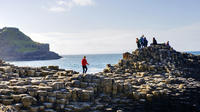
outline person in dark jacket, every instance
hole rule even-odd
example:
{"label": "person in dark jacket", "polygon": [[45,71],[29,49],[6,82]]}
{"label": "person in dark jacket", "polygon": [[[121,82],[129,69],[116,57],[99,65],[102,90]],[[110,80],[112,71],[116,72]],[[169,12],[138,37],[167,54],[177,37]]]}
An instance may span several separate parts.
{"label": "person in dark jacket", "polygon": [[138,38],[136,38],[136,43],[139,50],[141,47],[141,46],[140,42]]}
{"label": "person in dark jacket", "polygon": [[144,37],[144,47],[147,47],[148,45],[148,39],[147,41],[146,37]]}
{"label": "person in dark jacket", "polygon": [[153,38],[153,45],[157,45],[157,42],[154,36]]}
{"label": "person in dark jacket", "polygon": [[141,36],[139,41],[140,41],[141,48],[145,47],[144,46],[144,35]]}
{"label": "person in dark jacket", "polygon": [[83,73],[86,73],[88,68],[87,69],[87,65],[90,65],[87,63],[86,56],[84,56],[81,62],[82,63]]}

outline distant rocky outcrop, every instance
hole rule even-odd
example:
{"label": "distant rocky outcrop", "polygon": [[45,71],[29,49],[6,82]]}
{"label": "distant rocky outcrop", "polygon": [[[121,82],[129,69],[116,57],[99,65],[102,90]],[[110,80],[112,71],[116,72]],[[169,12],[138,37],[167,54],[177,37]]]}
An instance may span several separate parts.
{"label": "distant rocky outcrop", "polygon": [[19,112],[200,112],[200,100],[199,96],[200,90],[199,72],[200,56],[185,53],[181,53],[174,50],[169,46],[164,45],[154,45],[134,51],[131,53],[124,53],[122,58],[117,65],[108,65],[103,72],[92,74],[79,74],[78,72],[71,70],[67,70],[61,69],[57,66],[40,67],[36,68],[28,67],[18,67],[4,62],[0,60],[0,104],[6,105],[6,107],[11,107],[15,109]]}
{"label": "distant rocky outcrop", "polygon": [[35,42],[29,37],[27,36],[18,29],[16,28],[6,27],[2,29],[0,29],[0,58],[7,61],[20,60],[41,60],[58,59],[62,57],[53,52],[49,51],[49,44],[43,44]]}

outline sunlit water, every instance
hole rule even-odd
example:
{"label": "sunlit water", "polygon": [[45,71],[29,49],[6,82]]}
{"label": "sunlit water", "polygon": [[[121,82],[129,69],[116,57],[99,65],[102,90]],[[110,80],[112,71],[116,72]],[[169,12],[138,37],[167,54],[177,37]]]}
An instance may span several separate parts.
{"label": "sunlit water", "polygon": [[[81,59],[82,61],[83,55],[66,55],[62,58],[57,60],[49,60],[31,61],[18,61],[8,62],[10,63],[19,66],[39,67],[43,66],[56,65],[63,69],[72,70],[79,71],[77,72],[82,72]],[[120,59],[122,59],[122,54],[100,54],[96,55],[86,55],[87,57],[88,62],[90,65],[88,67],[88,73],[94,73],[103,71],[103,70],[106,66],[106,64],[117,64]],[[200,52],[188,52],[199,56]]]}
{"label": "sunlit water", "polygon": [[[40,67],[43,66],[55,65],[58,66],[63,69],[72,70],[79,71],[77,72],[82,72],[81,59],[82,61],[83,55],[66,55],[62,58],[57,60],[49,60],[31,61],[17,61],[7,62],[18,66]],[[94,73],[103,71],[104,67],[105,69],[106,64],[117,64],[120,59],[122,58],[122,54],[99,54],[97,55],[86,55],[88,63],[91,64],[88,67],[88,73]]]}

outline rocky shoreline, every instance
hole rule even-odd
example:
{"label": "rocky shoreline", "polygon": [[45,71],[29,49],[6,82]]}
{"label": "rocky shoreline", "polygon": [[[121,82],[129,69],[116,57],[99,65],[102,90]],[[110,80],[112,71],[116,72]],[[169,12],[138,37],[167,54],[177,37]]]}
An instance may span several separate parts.
{"label": "rocky shoreline", "polygon": [[160,44],[160,45],[150,46],[142,49],[133,51],[133,53],[124,53],[122,59],[115,65],[108,64],[103,72],[92,74],[79,74],[77,71],[60,69],[58,66],[52,66],[36,68],[28,67],[19,67],[0,61],[0,102],[5,111],[22,112],[86,112],[84,111],[93,112],[171,112],[196,112],[200,111],[200,100],[199,96],[200,90],[200,56],[185,53],[181,53],[168,46]]}

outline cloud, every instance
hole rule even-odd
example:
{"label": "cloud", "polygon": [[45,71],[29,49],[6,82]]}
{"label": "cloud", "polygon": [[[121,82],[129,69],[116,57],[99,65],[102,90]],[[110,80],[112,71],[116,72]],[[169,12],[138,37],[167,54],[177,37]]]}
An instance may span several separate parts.
{"label": "cloud", "polygon": [[199,47],[200,35],[200,30],[199,32],[200,27],[200,23],[196,23],[194,24],[188,25],[183,27],[175,28],[165,31],[159,32],[159,36],[160,35],[164,37],[160,39],[167,41],[168,40],[169,40],[171,44],[176,50],[185,51],[200,51]]}
{"label": "cloud", "polygon": [[56,0],[54,6],[50,6],[48,9],[49,11],[56,12],[64,12],[69,11],[73,8],[75,7],[86,6],[93,6],[95,4],[94,0]]}
{"label": "cloud", "polygon": [[76,5],[85,6],[89,6],[94,5],[94,1],[92,0],[72,0]]}
{"label": "cloud", "polygon": [[61,7],[53,7],[49,8],[49,11],[56,12],[65,12],[67,10],[65,8]]}
{"label": "cloud", "polygon": [[[29,36],[34,38],[32,39],[43,43],[50,43],[50,47],[52,51],[56,51],[61,54],[84,54],[91,53],[89,54],[98,53],[111,53],[122,52],[127,50],[126,48],[128,47],[130,51],[134,46],[135,38],[134,38],[132,33],[128,31],[112,30],[90,30],[92,31],[87,31],[72,33],[60,33],[56,32],[42,33],[33,33]],[[126,37],[128,41],[129,40],[127,44]],[[119,46],[124,46],[120,48],[119,47]]]}
{"label": "cloud", "polygon": [[88,54],[109,53],[122,53],[127,51],[131,52],[136,49],[135,37],[139,37],[143,34],[146,36],[150,43],[152,42],[152,38],[154,35],[159,43],[163,43],[169,40],[171,45],[173,46],[173,48],[179,51],[200,51],[199,46],[200,37],[199,39],[200,31],[199,33],[200,25],[200,24],[196,24],[190,25],[178,28],[171,29],[167,30],[154,30],[148,29],[144,30],[128,29],[130,30],[112,29],[106,29],[90,30],[73,33],[52,32],[44,33],[31,33],[30,38],[31,36],[33,40],[44,43],[49,43],[52,51],[55,51],[61,54]]}

